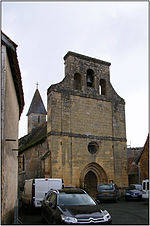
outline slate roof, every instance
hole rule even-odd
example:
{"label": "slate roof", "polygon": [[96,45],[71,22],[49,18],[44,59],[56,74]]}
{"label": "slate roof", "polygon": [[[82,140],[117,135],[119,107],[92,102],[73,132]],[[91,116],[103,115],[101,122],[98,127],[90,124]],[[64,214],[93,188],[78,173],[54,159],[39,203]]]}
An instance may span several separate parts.
{"label": "slate roof", "polygon": [[36,89],[35,93],[32,100],[31,104],[28,111],[27,116],[31,114],[31,113],[42,114],[46,115],[47,113],[44,105],[40,94],[38,89]]}
{"label": "slate roof", "polygon": [[31,133],[30,133],[19,139],[19,154],[26,150],[27,149],[32,147],[38,144],[43,142],[47,137],[47,122],[44,122],[43,124],[33,129],[32,129]]}

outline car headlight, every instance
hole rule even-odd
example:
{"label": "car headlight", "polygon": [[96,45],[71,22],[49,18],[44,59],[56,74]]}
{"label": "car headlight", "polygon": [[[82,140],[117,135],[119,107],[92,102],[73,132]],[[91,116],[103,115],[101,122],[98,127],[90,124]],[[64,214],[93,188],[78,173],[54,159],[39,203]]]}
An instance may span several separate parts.
{"label": "car headlight", "polygon": [[107,210],[102,211],[103,213],[103,215],[105,220],[109,220],[111,217]]}
{"label": "car headlight", "polygon": [[61,218],[64,222],[69,223],[77,223],[77,219],[76,218],[63,215],[61,215]]}
{"label": "car headlight", "polygon": [[126,193],[125,195],[132,195],[130,193]]}

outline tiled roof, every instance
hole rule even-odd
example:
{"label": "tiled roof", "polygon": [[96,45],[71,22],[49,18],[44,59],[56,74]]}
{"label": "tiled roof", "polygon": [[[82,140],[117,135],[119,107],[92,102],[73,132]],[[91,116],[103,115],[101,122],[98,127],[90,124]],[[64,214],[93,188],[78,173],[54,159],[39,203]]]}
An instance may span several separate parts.
{"label": "tiled roof", "polygon": [[33,146],[38,144],[39,143],[43,142],[46,139],[47,135],[47,124],[46,122],[44,123],[38,127],[37,127],[33,129],[32,129],[31,133],[30,133],[27,135],[19,139],[19,153],[20,153]]}
{"label": "tiled roof", "polygon": [[38,89],[36,89],[35,93],[32,100],[31,104],[28,111],[27,116],[31,114],[32,113],[42,114],[46,115],[47,113],[44,105],[40,94]]}

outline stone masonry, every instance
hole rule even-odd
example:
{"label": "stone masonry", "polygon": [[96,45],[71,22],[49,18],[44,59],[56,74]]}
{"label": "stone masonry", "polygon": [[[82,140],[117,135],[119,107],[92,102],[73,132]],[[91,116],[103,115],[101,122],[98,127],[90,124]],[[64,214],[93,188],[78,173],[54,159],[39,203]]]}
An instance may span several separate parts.
{"label": "stone masonry", "polygon": [[[64,179],[65,186],[75,186],[87,188],[97,186],[97,184],[104,182],[113,182],[120,186],[128,186],[127,167],[127,163],[125,111],[125,101],[114,90],[110,82],[110,75],[109,68],[111,64],[107,62],[72,52],[68,52],[64,57],[65,65],[65,77],[60,83],[50,86],[47,92],[47,139],[51,156],[50,155],[51,162],[50,166],[52,178],[59,177]],[[90,180],[92,184],[90,185]]]}

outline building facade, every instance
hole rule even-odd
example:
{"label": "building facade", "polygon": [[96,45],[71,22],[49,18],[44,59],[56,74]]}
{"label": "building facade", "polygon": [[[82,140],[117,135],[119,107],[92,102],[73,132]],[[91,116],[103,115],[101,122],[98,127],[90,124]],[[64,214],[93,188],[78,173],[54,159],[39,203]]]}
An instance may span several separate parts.
{"label": "building facade", "polygon": [[4,34],[2,32],[1,36],[2,62],[1,85],[1,102],[2,100],[1,109],[1,224],[10,224],[14,223],[14,219],[15,211],[17,207],[18,189],[18,126],[20,117],[23,109],[24,103],[24,99],[22,86],[21,75],[16,51],[17,45]]}
{"label": "building facade", "polygon": [[107,62],[72,52],[68,52],[64,57],[65,63],[65,77],[62,82],[51,86],[50,87],[47,92],[47,139],[51,156],[51,163],[50,168],[52,177],[59,177],[63,179],[66,186],[72,186],[83,187],[89,190],[95,191],[97,184],[102,183],[113,182],[120,186],[128,186],[127,165],[126,134],[125,111],[125,101],[116,93],[111,84],[110,79],[110,73],[109,68],[111,64]]}
{"label": "building facade", "polygon": [[28,134],[25,136],[19,139],[19,156],[18,160],[19,164],[19,188],[20,192],[23,190],[24,182],[27,179],[45,177],[44,165],[42,159],[44,155],[48,152],[47,137],[47,128],[46,117],[47,113],[41,97],[40,93],[38,89],[36,89],[36,90],[33,97],[27,114],[28,118]]}
{"label": "building facade", "polygon": [[[125,109],[125,101],[116,93],[111,84],[110,79],[110,70],[109,72],[110,63],[93,58],[72,52],[68,52],[64,57],[65,65],[65,75],[63,81],[57,84],[50,86],[47,91],[47,122],[45,125],[46,133],[40,132],[40,126],[38,126],[27,135],[20,139],[19,155],[24,157],[24,175],[26,175],[22,181],[26,178],[44,177],[63,178],[65,186],[75,186],[84,188],[92,195],[94,195],[98,184],[103,183],[113,182],[121,187],[128,186],[127,163],[126,136]],[[37,169],[41,169],[39,173],[31,175],[31,171],[37,172]],[[35,134],[39,133],[38,139],[34,139]],[[20,176],[22,171],[20,161]],[[36,166],[38,161],[38,167]]]}
{"label": "building facade", "polygon": [[143,147],[137,147],[133,148],[129,147],[128,149],[127,147],[127,154],[128,170],[128,180],[129,184],[141,184],[140,167],[138,163],[140,157],[143,149]]}
{"label": "building facade", "polygon": [[139,161],[140,173],[141,181],[147,179],[149,179],[149,133],[148,135],[145,143],[141,154],[138,161]]}

